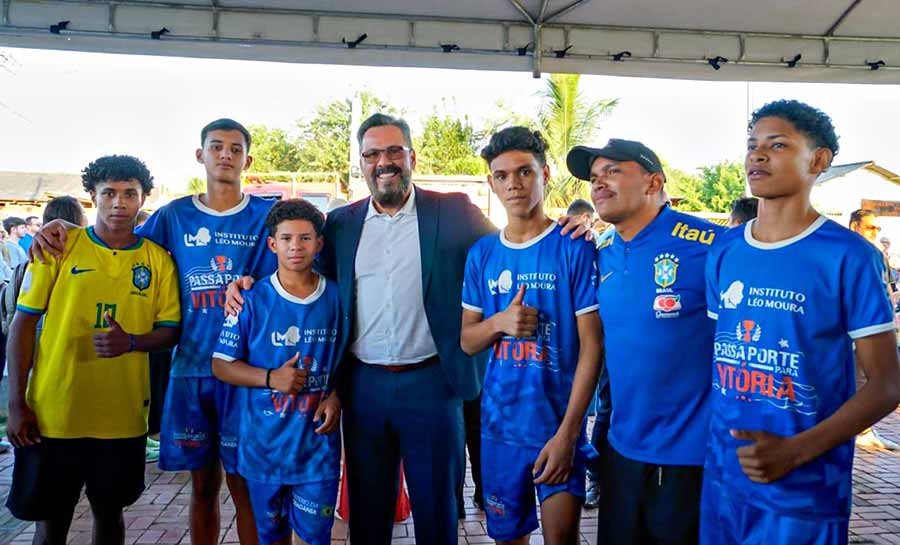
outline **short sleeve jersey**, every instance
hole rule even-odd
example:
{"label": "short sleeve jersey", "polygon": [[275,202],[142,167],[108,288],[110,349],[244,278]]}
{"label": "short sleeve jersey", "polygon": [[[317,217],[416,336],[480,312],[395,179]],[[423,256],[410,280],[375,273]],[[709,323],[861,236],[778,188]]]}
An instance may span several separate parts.
{"label": "short sleeve jersey", "polygon": [[58,259],[47,255],[47,263],[36,262],[29,265],[24,275],[17,304],[17,311],[44,317],[27,395],[29,406],[35,411],[42,435],[51,438],[129,438],[146,434],[149,402],[148,354],[143,352],[130,352],[114,358],[101,358],[96,355],[92,339],[94,334],[108,331],[107,312],[128,333],[139,335],[149,333],[157,327],[178,327],[180,319],[177,275],[173,261],[163,248],[142,238],[129,248],[111,249],[88,228],[70,231],[63,255]]}
{"label": "short sleeve jersey", "polygon": [[524,284],[526,288],[524,303],[539,310],[539,324],[534,336],[529,338],[501,337],[490,349],[482,400],[482,435],[505,444],[541,448],[555,434],[565,415],[574,380],[580,350],[577,317],[597,310],[594,294],[596,282],[595,248],[591,244],[558,234],[561,228],[553,222],[540,236],[524,243],[512,243],[505,238],[502,231],[488,235],[477,241],[469,251],[465,268],[462,304],[465,309],[480,313],[487,319],[505,310]]}
{"label": "short sleeve jersey", "polygon": [[763,243],[752,238],[753,221],[724,235],[711,251],[707,267],[707,296],[710,316],[717,319],[712,376],[712,411],[710,448],[705,473],[748,502],[765,509],[808,518],[849,517],[854,442],[848,441],[770,484],[755,484],[742,472],[735,450],[749,443],[731,437],[729,430],[759,430],[789,437],[812,427],[834,414],[855,392],[853,340],[894,330],[893,316],[884,288],[884,264],[879,252],[862,238],[822,216],[800,235],[777,243]]}
{"label": "short sleeve jersey", "polygon": [[177,266],[181,278],[180,287],[182,306],[182,334],[172,362],[172,377],[211,377],[211,354],[224,317],[223,307],[227,285],[245,274],[258,278],[272,273],[278,265],[274,255],[266,246],[267,233],[265,220],[273,201],[245,194],[237,206],[222,213],[205,206],[196,195],[178,199],[159,209],[137,232],[156,242],[170,252]]}
{"label": "short sleeve jersey", "polygon": [[336,365],[336,342],[341,315],[338,288],[320,275],[318,289],[306,298],[299,298],[284,290],[275,273],[256,283],[246,294],[243,311],[236,317],[228,317],[222,325],[213,357],[228,361],[241,360],[253,366],[269,369],[278,368],[299,352],[298,365],[309,370],[305,387],[297,395],[286,395],[274,389],[248,387],[240,419],[241,440],[238,449],[238,468],[242,476],[254,481],[278,484],[299,484],[339,479],[340,432],[319,435],[313,432],[322,422],[314,422],[313,418],[326,389],[329,377]]}
{"label": "short sleeve jersey", "polygon": [[709,366],[715,323],[706,316],[703,275],[707,252],[722,228],[690,215],[675,211],[665,205],[651,223],[646,226],[630,241],[624,241],[616,230],[601,244],[598,253],[599,282],[597,298],[605,332],[606,366],[610,381],[612,412],[608,437],[610,444],[625,457],[645,463],[669,465],[703,465],[708,433]]}

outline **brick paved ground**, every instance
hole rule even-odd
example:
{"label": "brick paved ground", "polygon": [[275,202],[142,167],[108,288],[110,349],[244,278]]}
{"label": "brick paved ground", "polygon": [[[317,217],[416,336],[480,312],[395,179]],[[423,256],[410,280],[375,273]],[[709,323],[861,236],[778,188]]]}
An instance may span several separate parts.
{"label": "brick paved ground", "polygon": [[[854,477],[854,510],[851,522],[851,543],[868,543],[890,545],[900,545],[900,454],[866,449],[857,449]],[[147,492],[125,513],[128,545],[189,543],[187,531],[189,488],[187,475],[179,473],[161,473],[153,466],[147,465]],[[467,518],[460,522],[460,545],[493,542],[485,534],[484,516],[471,505],[472,483],[468,475],[466,494]],[[33,534],[33,525],[15,521],[4,508],[0,513],[0,544],[11,543],[18,545],[30,544]],[[90,544],[91,514],[83,502],[78,508],[69,539],[70,545],[86,545]],[[237,543],[233,508],[224,492],[222,498],[223,529],[221,535],[221,543]],[[900,442],[900,408],[878,426],[882,435]],[[582,544],[594,544],[596,537],[596,511],[585,511],[582,523]],[[11,476],[12,455],[0,455],[0,498],[6,497]],[[395,526],[393,545],[415,544],[412,520]],[[333,545],[347,545],[347,527],[343,521],[337,520],[333,535]],[[531,544],[542,544],[540,534],[531,537]]]}

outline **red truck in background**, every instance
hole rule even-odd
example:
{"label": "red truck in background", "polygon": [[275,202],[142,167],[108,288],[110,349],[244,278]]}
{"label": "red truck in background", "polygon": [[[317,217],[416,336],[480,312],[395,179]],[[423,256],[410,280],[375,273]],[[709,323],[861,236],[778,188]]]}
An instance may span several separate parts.
{"label": "red truck in background", "polygon": [[270,173],[250,173],[244,176],[243,192],[266,198],[279,200],[291,198],[303,198],[311,202],[322,212],[326,213],[328,204],[335,199],[346,199],[347,196],[341,185],[339,172],[272,172]]}

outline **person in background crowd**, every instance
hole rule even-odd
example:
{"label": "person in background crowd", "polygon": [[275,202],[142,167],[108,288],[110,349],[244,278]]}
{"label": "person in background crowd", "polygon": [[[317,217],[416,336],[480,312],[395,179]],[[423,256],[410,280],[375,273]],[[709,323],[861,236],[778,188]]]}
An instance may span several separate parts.
{"label": "person in background crowd", "polygon": [[703,271],[709,249],[723,228],[670,208],[665,191],[666,176],[656,154],[640,142],[612,138],[603,148],[575,147],[567,155],[567,165],[573,176],[590,182],[592,198],[600,217],[615,228],[598,247],[598,301],[605,332],[606,365],[609,375],[612,411],[607,446],[601,464],[598,545],[660,544],[693,545],[698,540],[702,470],[707,445],[714,322],[707,317],[703,291]]}
{"label": "person in background crowd", "polygon": [[[883,257],[870,243],[820,214],[809,201],[816,179],[829,168],[840,146],[831,120],[824,112],[795,100],[778,100],[756,109],[749,122],[745,168],[752,193],[760,199],[759,216],[742,227],[721,233],[709,254],[706,270],[706,297],[709,316],[716,321],[711,417],[703,483],[700,542],[704,545],[847,545],[852,501],[853,437],[895,409],[900,401],[900,374],[893,313],[885,291]],[[858,391],[854,379],[854,360],[871,380]]]}
{"label": "person in background crowd", "polygon": [[23,219],[16,217],[9,217],[3,221],[3,226],[8,236],[5,244],[10,256],[9,266],[13,269],[22,263],[27,263],[28,259],[26,251],[22,249],[19,242],[26,232],[26,225]]}
{"label": "person in background crowd", "polygon": [[4,230],[0,230],[0,283],[8,282],[11,278],[13,267],[11,267],[12,257],[11,253],[5,242],[7,238],[7,234]]}
{"label": "person in background crowd", "polygon": [[[8,401],[8,381],[4,380],[6,373],[6,328],[0,334],[0,422],[4,427],[6,424],[6,409]],[[0,289],[4,292],[13,275],[13,269],[9,267],[10,255],[9,251],[4,242],[0,238]],[[0,453],[6,453],[12,445],[3,439],[0,439]],[[0,231],[4,235],[5,231]]]}
{"label": "person in background crowd", "polygon": [[[899,290],[897,285],[898,275],[897,267],[900,266],[900,257],[890,252],[891,242],[890,238],[886,236],[882,236],[879,240],[882,249],[888,264],[888,271],[890,275],[890,281],[891,287],[896,294]],[[895,305],[898,301],[894,301]]]}
{"label": "person in background crowd", "polygon": [[[882,228],[877,225],[877,217],[872,210],[858,209],[851,213],[849,224],[849,229],[861,236],[878,249],[876,239]],[[855,443],[859,446],[879,448],[896,451],[900,449],[898,443],[884,437],[872,425],[857,436]],[[885,279],[885,287],[891,301],[896,304],[898,295],[888,275]],[[857,387],[861,388],[866,382],[867,378],[862,369],[857,366],[856,375]],[[890,274],[890,265],[885,253],[881,251],[883,258],[886,274]]]}
{"label": "person in background crowd", "polygon": [[569,206],[567,210],[566,215],[581,223],[587,227],[592,228],[595,218],[595,209],[591,203],[583,199],[575,199]]}
{"label": "person in background crowd", "polygon": [[742,197],[744,198],[735,199],[732,203],[727,227],[732,228],[743,224],[756,217],[758,209],[758,199],[753,197]]}
{"label": "person in background crowd", "polygon": [[34,216],[29,216],[24,219],[26,226],[26,231],[22,238],[18,241],[20,245],[27,253],[31,245],[33,239],[33,235],[39,231],[42,225],[41,218]]}
{"label": "person in background crowd", "polygon": [[[591,413],[595,416],[591,436],[591,443],[600,455],[602,457],[606,447],[606,437],[609,427],[609,420],[611,412],[611,402],[609,394],[609,380],[607,371],[603,362],[595,397],[592,403]],[[573,221],[591,229],[595,244],[599,246],[605,238],[601,238],[603,234],[593,229],[596,221],[602,222],[595,214],[594,206],[589,202],[583,199],[576,199],[569,205],[566,214]],[[594,509],[598,507],[600,499],[599,472],[599,460],[589,464],[587,468],[587,484],[584,505],[585,509]]]}
{"label": "person in background crowd", "polygon": [[87,218],[83,208],[79,201],[75,198],[71,196],[61,196],[51,199],[47,204],[42,215],[41,221],[37,221],[38,231],[43,224],[56,219],[60,219],[79,226],[87,226]]}
{"label": "person in background crowd", "polygon": [[[7,507],[17,519],[37,521],[33,545],[64,545],[83,488],[94,518],[93,543],[107,545],[123,545],[126,537],[122,509],[136,501],[144,490],[144,457],[148,395],[147,352],[175,344],[178,338],[180,314],[176,265],[164,249],[133,233],[136,213],[153,187],[153,179],[143,162],[131,156],[102,156],[83,170],[82,183],[97,207],[96,225],[71,231],[60,258],[44,256],[45,262],[31,262],[26,271],[9,337],[10,391],[8,436],[17,449]],[[35,347],[37,323],[43,318],[43,332]]]}

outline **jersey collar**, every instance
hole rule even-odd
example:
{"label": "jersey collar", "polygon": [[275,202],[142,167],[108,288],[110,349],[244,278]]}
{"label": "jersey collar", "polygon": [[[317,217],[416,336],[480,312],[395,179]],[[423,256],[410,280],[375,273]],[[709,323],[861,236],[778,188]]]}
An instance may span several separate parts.
{"label": "jersey collar", "polygon": [[752,234],[752,225],[756,223],[756,218],[752,219],[745,224],[744,231],[744,240],[752,247],[763,250],[772,250],[785,247],[802,240],[810,235],[820,228],[828,219],[824,216],[820,215],[813,223],[802,232],[795,236],[784,240],[769,243],[756,240]]}
{"label": "jersey collar", "polygon": [[672,220],[675,213],[668,204],[662,206],[655,218],[642,229],[629,241],[624,241],[617,230],[613,236],[622,244],[634,246],[640,244],[649,239],[659,230],[665,230]]}
{"label": "jersey collar", "polygon": [[319,299],[324,292],[327,280],[324,276],[318,274],[319,280],[316,290],[308,296],[304,298],[297,297],[289,293],[281,284],[276,272],[270,276],[271,282],[277,293],[283,298],[291,302],[299,304],[310,304]]}
{"label": "jersey collar", "polygon": [[242,197],[240,202],[232,208],[222,211],[217,211],[203,204],[200,199],[200,195],[194,195],[192,198],[193,205],[200,211],[213,216],[230,216],[238,213],[245,209],[249,204],[250,196],[242,193]]}
{"label": "jersey collar", "polygon": [[515,243],[508,240],[505,236],[505,229],[500,229],[500,241],[503,246],[512,249],[526,249],[538,243],[553,231],[558,225],[555,221],[551,221],[550,225],[541,233],[533,238],[521,243]]}
{"label": "jersey collar", "polygon": [[143,243],[143,237],[137,235],[137,241],[133,244],[123,248],[113,248],[106,244],[94,231],[94,227],[89,225],[85,230],[90,240],[96,244],[104,248],[117,251],[122,250],[120,251],[134,250],[140,248]]}

